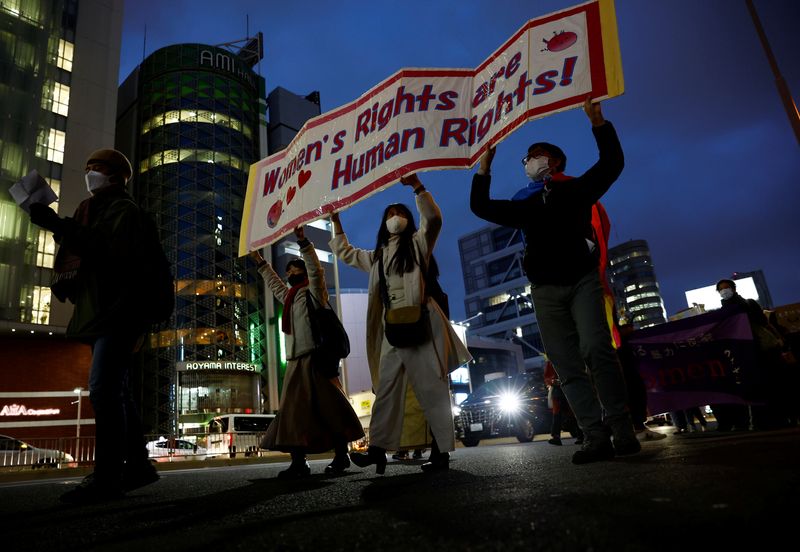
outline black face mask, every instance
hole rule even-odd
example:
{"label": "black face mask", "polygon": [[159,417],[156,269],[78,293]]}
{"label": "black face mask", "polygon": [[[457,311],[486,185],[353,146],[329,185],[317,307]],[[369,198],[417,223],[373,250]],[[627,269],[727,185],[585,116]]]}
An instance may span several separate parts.
{"label": "black face mask", "polygon": [[296,286],[304,282],[307,278],[307,274],[293,274],[288,276],[288,284],[292,287]]}

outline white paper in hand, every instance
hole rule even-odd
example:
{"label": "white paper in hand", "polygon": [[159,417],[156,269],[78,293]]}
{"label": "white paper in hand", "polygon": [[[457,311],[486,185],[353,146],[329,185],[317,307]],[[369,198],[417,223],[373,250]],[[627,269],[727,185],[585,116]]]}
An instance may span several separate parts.
{"label": "white paper in hand", "polygon": [[41,203],[48,206],[59,198],[50,187],[45,179],[34,169],[9,189],[10,194],[16,203],[24,210],[30,214],[30,204],[35,203]]}

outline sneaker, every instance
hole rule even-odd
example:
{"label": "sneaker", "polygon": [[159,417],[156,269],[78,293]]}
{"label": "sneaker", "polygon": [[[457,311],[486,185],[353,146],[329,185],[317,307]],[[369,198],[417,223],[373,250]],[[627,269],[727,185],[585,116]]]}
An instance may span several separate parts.
{"label": "sneaker", "polygon": [[653,431],[645,427],[644,429],[636,431],[636,438],[640,441],[654,441],[664,439],[668,436],[663,433]]}
{"label": "sneaker", "polygon": [[71,504],[88,504],[105,502],[122,498],[125,496],[120,484],[115,484],[111,482],[106,482],[98,480],[93,473],[88,475],[74,488],[62,494],[59,498],[60,501]]}
{"label": "sneaker", "polygon": [[554,437],[548,440],[549,445],[550,444],[553,445],[562,446],[562,442],[560,438],[561,437]]}
{"label": "sneaker", "polygon": [[122,488],[126,492],[128,492],[151,484],[159,480],[160,476],[152,464],[148,463],[142,465],[139,469],[133,470],[126,470],[123,474]]}
{"label": "sneaker", "polygon": [[578,465],[614,459],[615,453],[615,449],[609,440],[604,440],[600,442],[586,442],[581,450],[574,453],[572,459],[573,464]]}

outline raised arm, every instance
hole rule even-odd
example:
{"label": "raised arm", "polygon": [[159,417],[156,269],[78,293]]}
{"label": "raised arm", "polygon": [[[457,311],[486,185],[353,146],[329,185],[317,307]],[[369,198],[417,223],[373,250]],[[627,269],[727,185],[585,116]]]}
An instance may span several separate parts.
{"label": "raised arm", "polygon": [[417,235],[422,238],[423,250],[427,256],[432,252],[442,227],[442,217],[441,212],[432,195],[424,186],[416,174],[411,174],[400,179],[401,184],[412,187],[415,195],[415,201],[420,219],[420,224]]}
{"label": "raised arm", "polygon": [[593,103],[588,96],[584,104],[584,110],[592,125],[592,131],[598,147],[600,160],[575,181],[575,185],[580,194],[585,194],[587,202],[594,203],[600,199],[617,179],[624,168],[624,155],[616,131],[611,123],[604,119],[599,102]]}
{"label": "raised arm", "polygon": [[332,251],[341,261],[350,266],[368,272],[370,271],[374,260],[374,252],[356,248],[350,244],[343,230],[340,218],[339,213],[332,213],[330,218],[334,231],[334,237],[330,240],[329,245]]}
{"label": "raised arm", "polygon": [[521,228],[532,214],[536,207],[533,203],[527,200],[512,201],[508,200],[490,200],[491,164],[495,154],[495,148],[489,146],[481,158],[479,169],[473,177],[470,198],[470,209],[478,217],[496,224],[517,228]]}
{"label": "raised arm", "polygon": [[314,295],[321,304],[327,304],[329,300],[324,270],[319,260],[313,245],[304,235],[304,229],[302,226],[295,229],[295,234],[300,251],[302,257],[305,263],[309,281],[309,288]]}
{"label": "raised arm", "polygon": [[252,251],[248,254],[257,264],[259,272],[265,280],[268,287],[278,301],[283,302],[289,289],[285,283],[276,273],[270,263],[263,258],[259,251]]}

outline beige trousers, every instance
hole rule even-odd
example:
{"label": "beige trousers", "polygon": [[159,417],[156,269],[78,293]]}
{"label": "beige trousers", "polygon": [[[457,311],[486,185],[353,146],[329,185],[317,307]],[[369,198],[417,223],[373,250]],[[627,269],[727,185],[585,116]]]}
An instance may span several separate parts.
{"label": "beige trousers", "polygon": [[455,450],[454,422],[451,407],[448,380],[442,378],[437,359],[421,355],[417,347],[395,348],[384,337],[380,365],[379,383],[373,408],[369,432],[371,445],[390,450],[399,450],[404,418],[404,405],[407,383],[411,385],[424,413],[440,451],[447,452]]}

